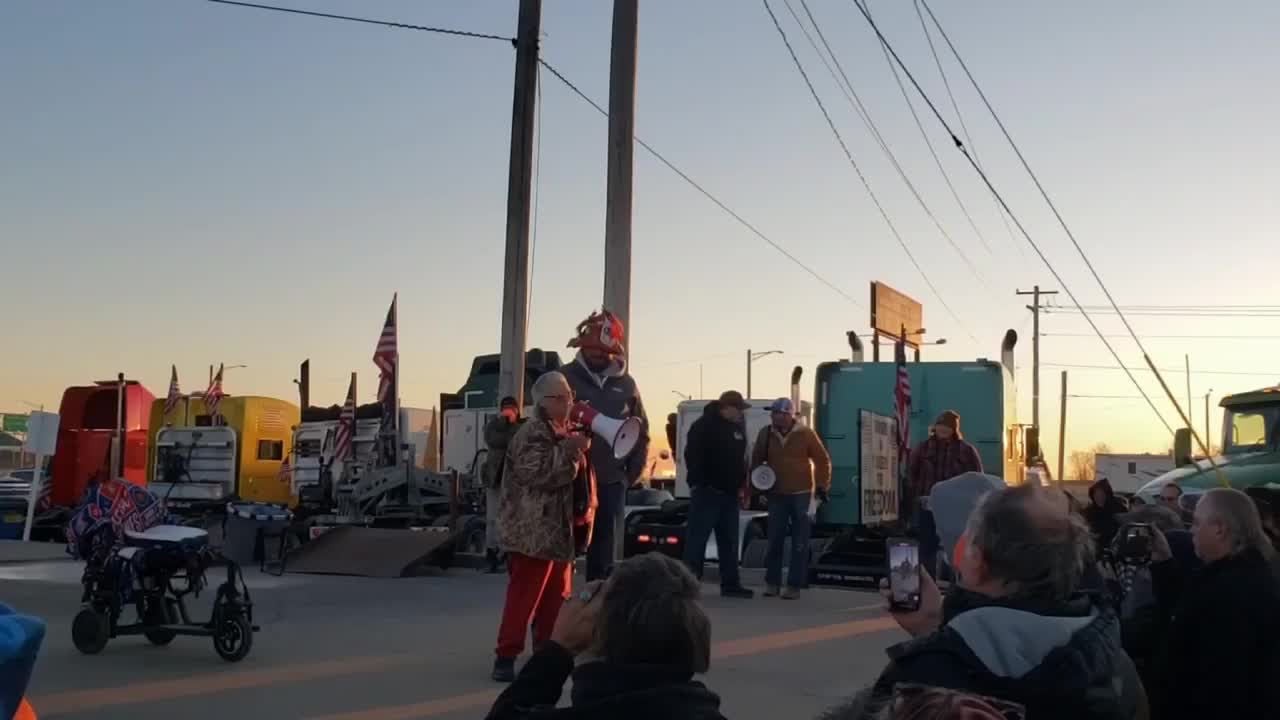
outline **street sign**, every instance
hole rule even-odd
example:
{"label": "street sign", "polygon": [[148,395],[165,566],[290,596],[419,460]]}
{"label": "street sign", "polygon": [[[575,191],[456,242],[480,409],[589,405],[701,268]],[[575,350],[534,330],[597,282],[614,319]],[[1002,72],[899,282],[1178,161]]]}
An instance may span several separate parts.
{"label": "street sign", "polygon": [[906,345],[918,348],[924,334],[917,332],[924,328],[922,305],[910,297],[878,281],[872,281],[871,286],[871,325],[874,332],[898,338],[906,330]]}
{"label": "street sign", "polygon": [[30,416],[24,450],[39,456],[53,456],[56,445],[56,439],[59,421],[59,417],[56,413],[42,412],[32,412]]}
{"label": "street sign", "polygon": [[28,426],[28,416],[24,414],[11,414],[7,413],[2,416],[2,421],[0,421],[0,431],[14,433],[23,433],[27,432]]}

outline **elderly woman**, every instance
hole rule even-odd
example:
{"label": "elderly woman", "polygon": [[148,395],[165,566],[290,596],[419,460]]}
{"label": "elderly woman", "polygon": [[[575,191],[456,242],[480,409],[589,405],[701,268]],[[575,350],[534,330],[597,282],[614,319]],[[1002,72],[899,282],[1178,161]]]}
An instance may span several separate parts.
{"label": "elderly woman", "polygon": [[[683,563],[655,552],[631,558],[618,565],[607,581],[589,583],[584,591],[564,604],[548,642],[527,662],[516,681],[496,700],[487,720],[596,720],[725,720],[719,709],[720,698],[692,677],[709,669],[711,624],[698,600],[700,585]],[[572,675],[571,707],[555,709],[566,681]],[[583,656],[576,668],[574,656]]]}
{"label": "elderly woman", "polygon": [[499,546],[507,555],[509,580],[497,644],[493,678],[501,683],[514,680],[514,662],[522,651],[532,621],[535,646],[549,641],[554,623],[565,598],[569,596],[575,555],[573,485],[590,443],[585,436],[570,433],[568,419],[574,396],[568,383],[558,371],[539,376],[532,388],[536,416],[523,424],[508,444],[501,486],[498,519]]}

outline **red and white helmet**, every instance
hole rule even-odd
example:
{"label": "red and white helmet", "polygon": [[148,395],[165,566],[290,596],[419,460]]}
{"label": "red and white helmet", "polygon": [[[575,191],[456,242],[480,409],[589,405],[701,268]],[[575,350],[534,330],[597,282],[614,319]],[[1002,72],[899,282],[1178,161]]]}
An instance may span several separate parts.
{"label": "red and white helmet", "polygon": [[568,342],[568,347],[595,350],[617,356],[625,356],[625,332],[622,322],[612,313],[606,309],[592,314],[578,325],[575,337]]}

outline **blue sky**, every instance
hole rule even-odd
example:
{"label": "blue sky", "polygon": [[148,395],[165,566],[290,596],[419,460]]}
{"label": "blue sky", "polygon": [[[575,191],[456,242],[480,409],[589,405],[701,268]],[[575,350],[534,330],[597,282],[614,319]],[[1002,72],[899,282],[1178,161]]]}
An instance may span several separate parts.
{"label": "blue sky", "polygon": [[[462,383],[472,356],[497,350],[514,53],[502,43],[356,25],[180,0],[10,0],[0,5],[1,232],[9,312],[0,378],[0,411],[56,403],[63,387],[126,372],[161,393],[174,362],[186,389],[199,389],[211,361],[249,365],[228,375],[227,391],[291,397],[295,366],[310,356],[317,400],[338,402],[351,369],[372,389],[372,350],[391,293],[400,292],[405,405],[427,406]],[[1044,3],[935,0],[934,7],[1121,305],[1272,303],[1280,148],[1276,138],[1279,6],[1259,0],[1206,5],[1179,1]],[[780,244],[862,303],[869,280],[885,281],[922,300],[930,335],[949,339],[932,358],[995,357],[1004,329],[1031,327],[1014,288],[1057,285],[1024,244],[1017,250],[987,193],[927,115],[930,136],[993,253],[983,248],[946,190],[869,30],[849,0],[810,0],[810,6],[888,143],[943,224],[988,279],[992,292],[975,279],[910,196],[796,28],[781,0],[772,2],[851,149],[902,235],[964,325],[944,312],[887,231],[805,89],[761,2],[651,0],[641,5],[636,132]],[[785,349],[756,366],[756,395],[784,394],[789,368],[843,356],[845,329],[866,329],[868,311],[815,282],[637,148],[635,180],[632,366],[654,414],[666,414],[680,392],[697,394],[700,359],[707,394],[744,383],[744,349]],[[538,217],[530,343],[560,349],[576,323],[599,302],[603,261],[606,122],[552,77],[544,73]],[[1226,371],[1272,373],[1260,376],[1192,374],[1193,394],[1247,389],[1279,380],[1280,319],[1137,318],[1139,334],[1265,335],[1251,341],[1148,340],[1160,365]],[[965,120],[989,173],[1084,303],[1104,299],[957,69],[943,56]],[[601,103],[608,97],[609,2],[545,1],[543,55]],[[515,1],[281,0],[282,5],[513,35]],[[1073,400],[1068,446],[1105,441],[1123,450],[1164,449],[1166,432],[1141,400]],[[878,0],[871,9],[928,92],[952,115],[911,3]],[[1046,363],[1114,364],[1096,338],[1048,336],[1042,346]],[[1072,393],[1134,396],[1121,372],[1075,370]],[[1020,398],[1028,421],[1030,342],[1020,346]],[[1079,317],[1047,316],[1045,332],[1087,333]],[[1141,360],[1131,341],[1114,339],[1126,362]],[[1057,368],[1045,368],[1045,396],[1056,395]],[[1057,398],[1045,398],[1042,413],[1056,418]],[[1098,321],[1109,334],[1123,329],[1108,316]]]}

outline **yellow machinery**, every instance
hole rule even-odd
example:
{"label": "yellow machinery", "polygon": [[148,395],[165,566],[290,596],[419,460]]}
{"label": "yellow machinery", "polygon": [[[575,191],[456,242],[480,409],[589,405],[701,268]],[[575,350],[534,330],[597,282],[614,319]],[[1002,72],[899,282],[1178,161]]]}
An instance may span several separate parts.
{"label": "yellow machinery", "polygon": [[257,396],[225,396],[219,405],[220,421],[216,426],[200,396],[182,398],[170,414],[164,414],[165,398],[155,399],[150,414],[148,474],[152,490],[178,508],[223,503],[235,496],[241,500],[290,505],[294,504],[289,477],[280,473],[282,464],[291,454],[293,429],[301,422],[297,405],[276,398]]}

